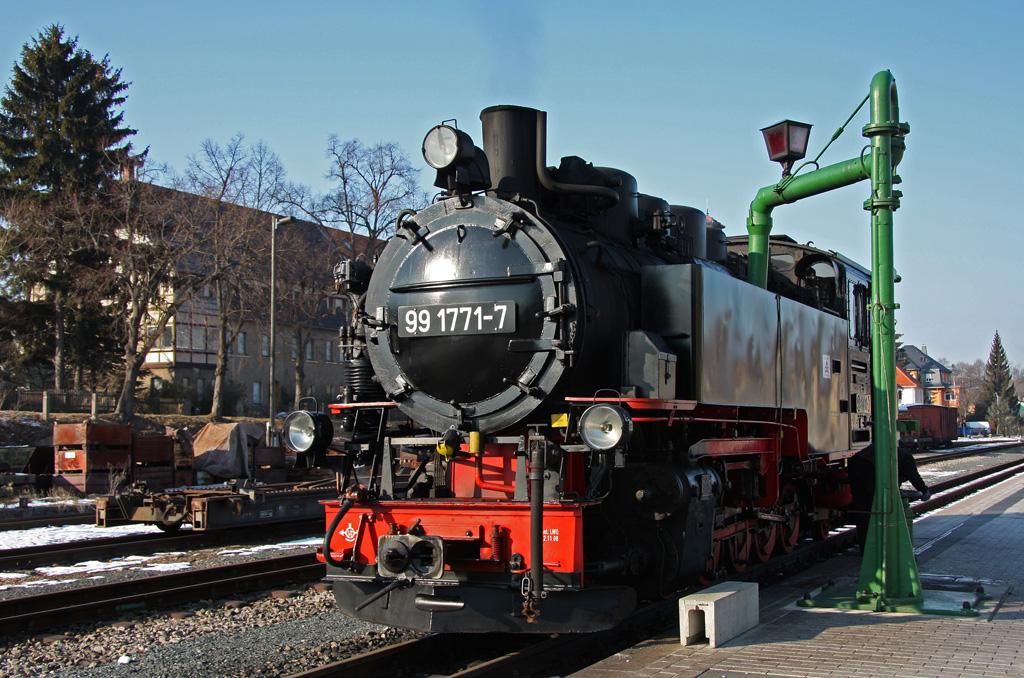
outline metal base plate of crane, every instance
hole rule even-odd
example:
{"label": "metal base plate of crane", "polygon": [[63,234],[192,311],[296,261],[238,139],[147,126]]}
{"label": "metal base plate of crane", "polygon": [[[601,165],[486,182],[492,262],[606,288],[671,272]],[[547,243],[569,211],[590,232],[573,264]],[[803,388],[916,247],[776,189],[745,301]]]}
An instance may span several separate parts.
{"label": "metal base plate of crane", "polygon": [[927,614],[968,617],[977,617],[984,602],[993,598],[979,582],[938,576],[928,577],[922,576],[923,597],[917,598],[898,598],[886,600],[879,596],[858,591],[859,581],[853,577],[830,582],[814,593],[809,593],[796,603],[799,607],[810,608],[840,609],[910,614]]}

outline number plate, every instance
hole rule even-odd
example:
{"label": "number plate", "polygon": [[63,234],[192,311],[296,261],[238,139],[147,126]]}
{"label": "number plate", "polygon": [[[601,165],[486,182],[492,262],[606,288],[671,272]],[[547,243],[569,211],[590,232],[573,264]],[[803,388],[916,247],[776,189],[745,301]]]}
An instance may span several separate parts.
{"label": "number plate", "polygon": [[453,335],[511,333],[516,331],[516,304],[512,301],[497,301],[493,302],[443,305],[400,306],[398,310],[398,337],[448,336]]}

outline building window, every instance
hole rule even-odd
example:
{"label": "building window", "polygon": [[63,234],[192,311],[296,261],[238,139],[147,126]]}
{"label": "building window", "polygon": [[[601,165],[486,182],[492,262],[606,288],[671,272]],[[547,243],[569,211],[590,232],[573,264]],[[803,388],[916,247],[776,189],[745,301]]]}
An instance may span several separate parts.
{"label": "building window", "polygon": [[312,340],[308,340],[305,344],[305,359],[308,361],[314,361],[314,344]]}
{"label": "building window", "polygon": [[264,357],[269,357],[270,353],[270,344],[269,335],[263,334],[265,335],[261,335],[261,355]]}
{"label": "building window", "polygon": [[262,382],[252,382],[252,400],[253,404],[262,404]]}
{"label": "building window", "polygon": [[159,335],[154,343],[154,349],[164,349],[173,347],[172,338],[172,330],[169,325],[165,325],[161,331],[156,326],[148,326],[146,329],[147,337],[152,337],[159,331]]}
{"label": "building window", "polygon": [[177,347],[181,349],[197,351],[206,351],[208,343],[207,338],[207,328],[203,326],[189,325],[179,325],[177,332]]}
{"label": "building window", "polygon": [[298,355],[298,341],[296,337],[292,337],[291,342],[291,359],[293,360],[297,359]]}
{"label": "building window", "polygon": [[238,332],[232,342],[228,347],[228,354],[247,355],[246,338],[246,332]]}
{"label": "building window", "polygon": [[334,357],[333,352],[334,344],[333,340],[325,340],[325,362],[334,362]]}
{"label": "building window", "polygon": [[948,402],[952,402],[956,401],[956,396],[955,392],[951,391],[946,391],[945,394],[945,400]]}

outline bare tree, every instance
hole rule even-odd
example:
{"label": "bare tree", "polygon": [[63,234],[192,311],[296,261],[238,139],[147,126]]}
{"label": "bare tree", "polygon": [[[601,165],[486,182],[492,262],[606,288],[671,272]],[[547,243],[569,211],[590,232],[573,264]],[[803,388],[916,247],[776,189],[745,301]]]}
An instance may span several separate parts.
{"label": "bare tree", "polygon": [[340,249],[331,237],[330,232],[317,225],[307,222],[295,222],[278,234],[279,287],[281,291],[276,295],[279,301],[278,316],[282,323],[291,329],[293,353],[292,358],[295,370],[294,381],[293,409],[299,409],[299,401],[303,397],[307,351],[312,349],[312,335],[328,316],[332,316],[333,276],[328,265],[309,265],[308,252],[315,251],[319,260],[326,262],[336,260],[341,257]]}
{"label": "bare tree", "polygon": [[121,421],[130,421],[134,416],[135,394],[142,365],[169,321],[183,304],[209,279],[195,263],[197,251],[201,245],[200,234],[188,220],[177,219],[181,208],[180,195],[152,183],[154,174],[143,169],[139,172],[143,179],[128,179],[121,182],[112,193],[109,219],[116,232],[111,247],[111,259],[105,293],[119,313],[123,356],[123,376],[116,412]]}
{"label": "bare tree", "polygon": [[[317,251],[336,260],[343,258],[374,258],[382,242],[393,234],[395,221],[403,209],[418,209],[428,204],[429,196],[417,186],[418,171],[397,144],[383,142],[367,147],[358,140],[341,141],[336,135],[330,135],[326,155],[330,162],[327,177],[335,182],[334,189],[319,195],[304,185],[290,184],[281,195],[282,205],[319,226]],[[279,282],[285,294],[278,294],[280,315],[291,328],[295,351],[294,408],[302,396],[305,373],[306,347],[314,330],[333,312],[331,299],[333,282],[329,265],[310,267],[307,259],[310,243],[301,241],[310,233],[283,245],[283,249],[292,248],[293,254],[278,255],[283,263]],[[345,234],[343,238],[334,238],[339,231]],[[293,235],[303,231],[291,228]]]}
{"label": "bare tree", "polygon": [[[18,386],[27,386],[42,389],[52,384],[52,363],[54,356],[53,308],[43,300],[33,300],[30,287],[24,280],[12,273],[9,259],[4,257],[0,259],[0,380],[8,390]],[[12,224],[25,221],[31,217],[25,213],[36,208],[33,202],[7,197],[0,208],[0,246],[0,252],[15,252],[21,236]],[[45,374],[46,381],[31,378],[37,373]]]}
{"label": "bare tree", "polygon": [[[75,389],[84,388],[88,372],[94,389],[116,359],[117,351],[111,330],[113,309],[104,301],[102,287],[110,261],[110,243],[113,232],[107,220],[109,181],[98,194],[86,195],[74,193],[54,194],[44,204],[34,196],[14,196],[3,199],[2,213],[6,215],[0,224],[0,289],[3,295],[0,322],[8,339],[17,341],[20,348],[17,354],[8,353],[8,360],[24,364],[33,363],[45,373],[52,384],[35,384],[44,388],[67,388],[66,374],[73,372]],[[38,360],[42,349],[49,353],[45,367]],[[46,333],[37,332],[40,327],[46,327]]]}
{"label": "bare tree", "polygon": [[[341,229],[349,234],[348,249],[352,258],[364,255],[370,257],[376,252],[379,243],[392,235],[397,216],[404,209],[418,209],[428,204],[430,197],[416,184],[419,170],[413,167],[401,147],[392,142],[381,142],[372,146],[365,146],[357,139],[342,141],[335,135],[330,135],[326,155],[330,162],[327,175],[336,185],[325,194],[315,194],[305,185],[289,185],[282,201],[293,206],[311,220],[323,226]],[[368,238],[361,243],[356,234]]]}
{"label": "bare tree", "polygon": [[263,286],[259,276],[265,272],[261,264],[266,258],[270,215],[266,212],[274,207],[283,188],[285,172],[278,157],[262,142],[246,145],[243,134],[237,134],[223,146],[209,139],[203,142],[200,153],[190,157],[181,188],[204,199],[195,201],[189,217],[193,222],[206,224],[205,266],[213,287],[217,318],[217,352],[210,417],[222,417],[226,386],[229,348],[238,336],[254,305],[262,306]]}
{"label": "bare tree", "polygon": [[972,363],[960,362],[955,363],[950,367],[956,383],[960,389],[958,409],[958,414],[960,421],[968,421],[974,413],[980,400],[984,383],[985,369],[985,363],[979,359]]}

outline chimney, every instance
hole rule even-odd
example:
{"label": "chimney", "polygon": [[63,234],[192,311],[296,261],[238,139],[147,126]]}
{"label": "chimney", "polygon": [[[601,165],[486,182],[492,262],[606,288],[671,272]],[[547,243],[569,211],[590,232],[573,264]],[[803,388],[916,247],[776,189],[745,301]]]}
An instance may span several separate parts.
{"label": "chimney", "polygon": [[926,356],[928,355],[928,352],[927,345],[922,344],[921,349],[922,353]]}
{"label": "chimney", "polygon": [[126,182],[136,180],[137,178],[137,169],[142,161],[142,155],[132,156],[129,152],[121,163],[121,179]]}

